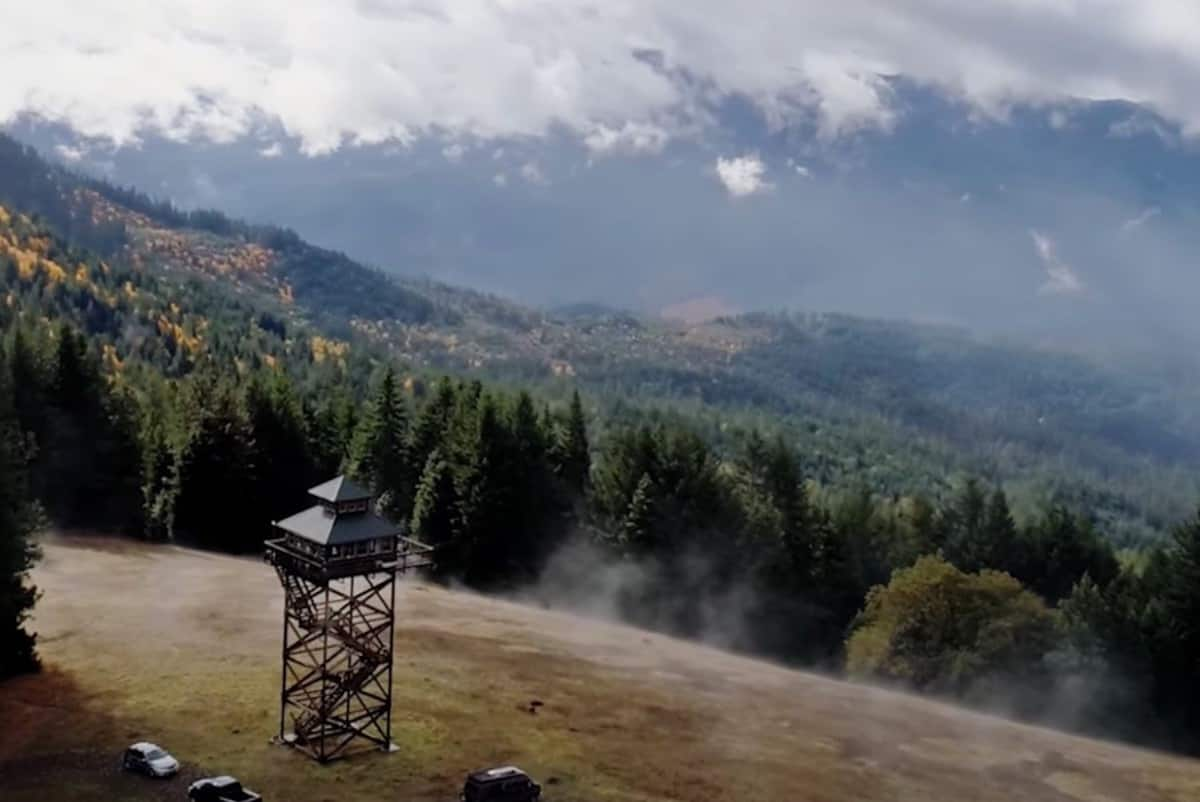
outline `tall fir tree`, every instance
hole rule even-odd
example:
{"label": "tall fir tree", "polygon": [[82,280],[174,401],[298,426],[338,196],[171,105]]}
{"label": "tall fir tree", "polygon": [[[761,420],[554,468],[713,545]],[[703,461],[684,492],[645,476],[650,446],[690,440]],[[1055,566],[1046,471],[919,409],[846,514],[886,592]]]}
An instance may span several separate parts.
{"label": "tall fir tree", "polygon": [[177,497],[174,504],[174,533],[192,542],[229,551],[246,552],[259,549],[268,532],[266,518],[237,516],[237,504],[255,484],[255,475],[253,433],[238,395],[232,386],[213,375],[203,374],[190,379],[184,401],[186,427],[177,462]]}
{"label": "tall fir tree", "polygon": [[620,523],[619,542],[624,549],[633,554],[647,554],[654,548],[656,537],[657,506],[656,489],[649,473],[643,473],[636,485],[625,514]]}
{"label": "tall fir tree", "polygon": [[0,351],[0,679],[37,669],[36,635],[28,631],[27,622],[39,594],[29,579],[29,573],[40,554],[31,538],[37,523],[37,513],[28,479],[27,438],[18,425],[14,403],[11,371],[4,354]]}
{"label": "tall fir tree", "polygon": [[591,462],[587,424],[580,395],[576,389],[572,395],[561,437],[557,450],[557,461],[560,474],[565,480],[570,488],[577,493],[583,493],[588,487]]}
{"label": "tall fir tree", "polygon": [[407,519],[410,514],[415,481],[409,446],[409,414],[394,369],[389,366],[381,378],[369,402],[367,412],[358,425],[351,451],[351,473],[369,486],[379,499],[382,513],[397,519]]}
{"label": "tall fir tree", "polygon": [[458,519],[459,504],[452,468],[436,447],[427,460],[416,489],[410,530],[416,538],[434,547],[434,574],[441,577],[460,576],[464,570],[463,557],[457,537],[459,532]]}
{"label": "tall fir tree", "polygon": [[271,520],[277,520],[299,509],[305,500],[304,489],[319,481],[301,404],[289,379],[282,373],[272,372],[253,377],[246,392],[246,406],[253,439],[253,460],[256,467],[256,491],[253,495]]}
{"label": "tall fir tree", "polygon": [[443,377],[438,383],[433,393],[424,403],[416,417],[411,438],[411,454],[414,465],[425,466],[432,453],[445,445],[446,438],[454,418],[457,401],[457,393],[455,385],[448,377]]}

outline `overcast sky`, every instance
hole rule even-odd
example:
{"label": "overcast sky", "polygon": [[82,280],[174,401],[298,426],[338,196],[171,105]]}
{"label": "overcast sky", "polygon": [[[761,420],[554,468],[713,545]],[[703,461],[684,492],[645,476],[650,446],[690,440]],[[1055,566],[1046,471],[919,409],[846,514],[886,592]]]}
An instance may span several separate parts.
{"label": "overcast sky", "polygon": [[[865,126],[888,127],[896,111],[881,76],[898,74],[944,87],[988,114],[1002,114],[1006,101],[1070,97],[1124,99],[1145,103],[1191,132],[1200,130],[1200,4],[1194,0],[605,0],[208,0],[41,0],[23,6],[20,23],[0,25],[0,122],[29,111],[67,122],[86,134],[127,141],[148,127],[173,134],[229,139],[249,131],[262,119],[278,122],[310,152],[328,151],[347,141],[403,140],[432,131],[471,141],[483,138],[541,135],[557,127],[571,132],[597,151],[660,148],[666,140],[704,130],[706,102],[734,92],[751,97],[777,122],[815,114],[823,136],[834,137]],[[753,177],[737,164],[726,167],[740,187]]]}

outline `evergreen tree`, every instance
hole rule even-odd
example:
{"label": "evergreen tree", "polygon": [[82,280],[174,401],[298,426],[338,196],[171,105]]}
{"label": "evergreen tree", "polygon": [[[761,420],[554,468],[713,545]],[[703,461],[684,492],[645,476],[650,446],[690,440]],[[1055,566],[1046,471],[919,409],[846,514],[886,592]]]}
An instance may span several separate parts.
{"label": "evergreen tree", "polygon": [[647,553],[654,548],[656,537],[656,494],[653,481],[648,473],[643,473],[639,479],[620,527],[619,541],[623,548],[632,554]]}
{"label": "evergreen tree", "polygon": [[457,401],[457,395],[454,383],[447,377],[443,377],[438,383],[433,394],[425,403],[417,416],[413,429],[411,441],[411,454],[415,465],[425,466],[431,454],[445,445],[448,433],[454,418]]}
{"label": "evergreen tree", "polygon": [[1016,577],[1048,601],[1054,603],[1070,594],[1076,582],[1086,574],[1101,586],[1105,586],[1119,574],[1119,565],[1110,545],[1102,540],[1090,524],[1059,505],[1047,511],[1042,519],[1022,535],[1023,558],[1013,565]]}
{"label": "evergreen tree", "polygon": [[230,551],[251,551],[259,549],[268,532],[266,519],[247,519],[237,514],[238,504],[255,485],[255,475],[253,433],[237,395],[232,387],[209,375],[202,375],[190,380],[184,400],[186,428],[177,463],[177,497],[174,504],[174,532],[192,542]]}
{"label": "evergreen tree", "polygon": [[473,426],[461,436],[458,451],[459,468],[456,489],[459,502],[460,544],[464,554],[464,580],[469,584],[484,587],[506,583],[520,573],[522,567],[512,548],[514,515],[512,506],[515,478],[512,473],[512,452],[511,433],[501,416],[495,400],[490,394],[483,394],[476,404],[462,410],[468,414],[473,407],[477,412]]}
{"label": "evergreen tree", "polygon": [[350,454],[349,448],[353,441],[358,421],[354,399],[342,385],[321,387],[317,392],[318,400],[306,397],[302,404],[306,431],[308,435],[308,448],[318,480],[331,477],[348,469]]}
{"label": "evergreen tree", "polygon": [[577,390],[573,393],[561,439],[558,445],[557,458],[558,471],[573,491],[583,494],[588,484],[591,461],[586,421],[580,396]]}
{"label": "evergreen tree", "polygon": [[20,388],[12,401],[17,423],[21,430],[32,438],[36,448],[43,440],[48,426],[47,412],[50,393],[49,373],[38,342],[19,325],[13,328],[9,353],[10,370],[13,388]]}
{"label": "evergreen tree", "polygon": [[102,413],[104,422],[96,442],[96,462],[99,472],[93,485],[92,501],[96,507],[96,525],[110,527],[128,534],[141,535],[146,529],[142,496],[143,465],[144,457],[142,449],[140,409],[138,401],[131,389],[125,386],[107,388],[104,396]]}
{"label": "evergreen tree", "polygon": [[409,418],[406,403],[401,394],[394,370],[389,366],[379,382],[356,432],[351,454],[351,473],[366,483],[379,498],[382,513],[398,519],[407,519],[411,511],[414,482],[409,447]]}
{"label": "evergreen tree", "polygon": [[411,531],[416,538],[434,547],[435,576],[458,576],[464,572],[463,555],[457,542],[459,505],[452,469],[436,447],[427,460],[416,491],[411,522]]}
{"label": "evergreen tree", "polygon": [[552,477],[548,453],[548,433],[543,430],[532,399],[527,392],[520,392],[511,412],[512,447],[510,468],[512,479],[511,521],[512,533],[509,542],[511,557],[519,573],[531,576],[536,574],[542,560],[555,547],[551,541],[552,529],[561,523],[562,506],[559,501],[556,483],[551,481]]}
{"label": "evergreen tree", "polygon": [[300,509],[305,501],[305,489],[323,478],[318,476],[309,444],[305,421],[300,402],[290,382],[284,374],[274,373],[256,376],[249,385],[246,396],[247,413],[253,438],[253,462],[256,467],[257,489],[254,496],[270,520],[277,520]]}
{"label": "evergreen tree", "polygon": [[161,404],[153,403],[147,407],[141,437],[142,470],[141,479],[142,516],[145,523],[144,532],[147,537],[158,540],[170,539],[174,529],[174,511],[178,487],[178,452],[168,433],[167,413]]}
{"label": "evergreen tree", "polygon": [[978,565],[975,570],[986,568],[1012,573],[1019,570],[1022,558],[1017,528],[1011,513],[1007,497],[1002,488],[996,488],[989,498],[987,508],[984,514],[983,528],[984,538],[978,553]]}
{"label": "evergreen tree", "polygon": [[968,479],[941,515],[938,534],[940,546],[947,560],[966,572],[975,572],[986,565],[985,559],[990,549],[985,523],[987,508],[987,497],[976,479]]}
{"label": "evergreen tree", "polygon": [[36,508],[33,503],[27,472],[26,437],[18,426],[10,378],[12,374],[3,353],[0,353],[0,679],[36,669],[38,664],[35,649],[35,635],[27,630],[26,623],[39,594],[29,581],[29,573],[39,555],[31,538],[37,522]]}

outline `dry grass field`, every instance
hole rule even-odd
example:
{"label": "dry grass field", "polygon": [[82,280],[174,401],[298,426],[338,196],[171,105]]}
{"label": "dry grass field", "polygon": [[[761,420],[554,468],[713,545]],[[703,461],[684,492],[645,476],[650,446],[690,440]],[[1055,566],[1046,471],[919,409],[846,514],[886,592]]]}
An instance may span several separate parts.
{"label": "dry grass field", "polygon": [[[448,802],[454,799],[467,769],[514,761],[543,781],[547,802],[686,800],[690,802],[947,802],[1028,800],[1039,802],[1182,802],[1200,799],[1200,763],[1010,723],[910,697],[797,672],[636,630],[406,582],[398,600],[394,727],[398,752],[370,753],[323,767],[268,741],[276,729],[282,592],[268,566],[255,561],[105,539],[51,538],[35,577],[45,594],[36,617],[46,671],[0,685],[0,794],[6,802],[74,800],[182,800],[189,779],[207,772],[235,773],[270,802],[349,802],[389,800]],[[123,745],[143,738],[159,741],[186,764],[180,778],[158,782],[120,774],[115,767]],[[535,715],[527,711],[533,698],[545,703]]]}

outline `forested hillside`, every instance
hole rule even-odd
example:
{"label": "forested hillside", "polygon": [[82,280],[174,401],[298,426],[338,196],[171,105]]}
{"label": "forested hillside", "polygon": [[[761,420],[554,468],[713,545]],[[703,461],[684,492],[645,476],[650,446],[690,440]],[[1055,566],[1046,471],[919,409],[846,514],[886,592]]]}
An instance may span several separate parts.
{"label": "forested hillside", "polygon": [[[1108,377],[1078,361],[977,345],[935,330],[828,318],[752,318],[675,332],[633,319],[553,324],[576,350],[562,350],[544,376],[530,357],[495,361],[479,355],[507,343],[548,337],[536,322],[547,319],[490,299],[433,286],[397,289],[382,275],[270,229],[251,229],[212,215],[183,215],[139,197],[84,184],[71,187],[92,199],[55,205],[53,188],[72,177],[54,171],[28,174],[25,192],[47,192],[40,219],[10,201],[0,211],[3,639],[30,653],[21,618],[35,597],[21,580],[33,556],[24,536],[45,517],[62,526],[125,532],[236,552],[256,552],[272,521],[304,504],[304,489],[339,470],[372,486],[386,512],[438,547],[438,576],[492,591],[535,588],[548,601],[606,593],[617,615],[656,628],[1037,715],[1062,708],[1055,700],[1088,689],[1059,723],[1192,748],[1199,702],[1192,687],[1200,612],[1200,521],[1173,512],[1185,500],[1190,446],[1184,417],[1156,413],[1107,430],[1096,410],[1147,405],[1154,391]],[[1108,520],[1121,502],[1125,523],[1158,515],[1170,537],[1118,556]],[[1017,514],[996,477],[1080,491],[1069,505],[1052,501]],[[1140,491],[1123,469],[1138,463],[1158,477],[1179,476],[1164,496]],[[391,297],[409,327],[382,317],[339,325],[332,309],[380,315]],[[956,478],[988,455],[1008,473]],[[906,377],[928,384],[919,404],[898,389]],[[484,322],[511,339],[476,337]],[[1147,448],[1137,426],[1167,438]],[[726,351],[716,363],[691,361],[696,354]],[[1062,417],[1040,441],[1030,433]],[[1069,473],[1092,460],[1096,475]]]}
{"label": "forested hillside", "polygon": [[[78,176],[42,161],[37,154],[0,134],[0,202],[38,217],[68,242],[159,280],[230,289],[229,297],[260,309],[262,329],[286,336],[290,325],[307,323],[322,337],[377,346],[408,365],[521,384],[564,402],[572,387],[585,388],[608,419],[644,419],[647,410],[685,415],[707,440],[727,449],[729,428],[763,427],[780,433],[802,453],[806,471],[824,484],[863,483],[874,491],[945,498],[965,475],[981,476],[1006,488],[1022,520],[1055,502],[1086,508],[1108,535],[1124,545],[1151,541],[1187,512],[1200,489],[1195,477],[1200,461],[1200,381],[1193,368],[1106,370],[1080,358],[979,342],[964,332],[927,326],[808,314],[752,315],[685,327],[597,309],[541,313],[494,297],[414,279],[398,279],[306,243],[290,231],[240,223],[215,212],[184,212],[135,192]],[[388,265],[395,270],[419,272],[420,265]],[[247,349],[246,360],[259,359],[257,346]]]}

